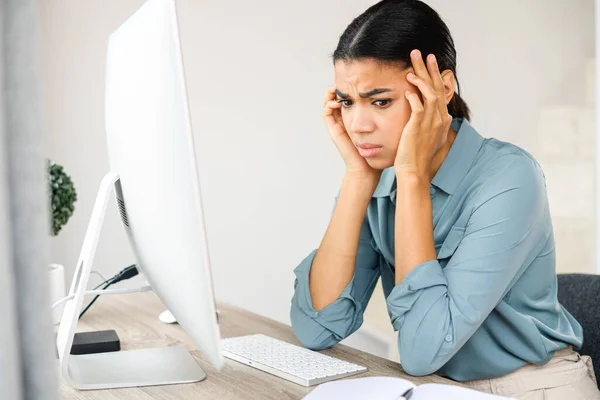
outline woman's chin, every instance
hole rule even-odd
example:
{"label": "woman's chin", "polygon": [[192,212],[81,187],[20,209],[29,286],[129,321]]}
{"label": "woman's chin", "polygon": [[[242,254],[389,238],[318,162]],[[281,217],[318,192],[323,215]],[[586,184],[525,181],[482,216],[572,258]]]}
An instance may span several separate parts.
{"label": "woman's chin", "polygon": [[377,170],[383,170],[393,166],[393,160],[391,160],[381,157],[373,157],[369,158],[365,158],[365,159],[370,167]]}

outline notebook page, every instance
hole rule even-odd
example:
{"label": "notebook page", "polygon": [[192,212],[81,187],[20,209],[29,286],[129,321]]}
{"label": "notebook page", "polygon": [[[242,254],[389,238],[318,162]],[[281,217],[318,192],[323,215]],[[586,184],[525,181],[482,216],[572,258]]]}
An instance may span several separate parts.
{"label": "notebook page", "polygon": [[334,399],[355,400],[363,400],[367,399],[378,400],[397,400],[402,393],[415,385],[408,381],[400,378],[386,377],[365,377],[361,378],[347,379],[328,382],[318,386],[303,399],[307,400],[330,400]]}
{"label": "notebook page", "polygon": [[411,400],[438,400],[442,399],[447,400],[516,400],[516,399],[489,394],[457,386],[438,384],[423,384],[415,390]]}

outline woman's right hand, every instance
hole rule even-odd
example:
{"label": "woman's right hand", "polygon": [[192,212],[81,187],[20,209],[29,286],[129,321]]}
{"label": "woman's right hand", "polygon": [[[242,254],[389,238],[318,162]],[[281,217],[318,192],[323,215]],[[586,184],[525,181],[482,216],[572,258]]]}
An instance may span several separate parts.
{"label": "woman's right hand", "polygon": [[327,90],[323,104],[324,106],[323,117],[331,137],[342,157],[346,166],[346,174],[349,175],[367,179],[372,179],[376,185],[382,172],[371,167],[363,157],[359,153],[346,130],[342,119],[341,112],[342,103],[336,101],[336,86],[334,85]]}

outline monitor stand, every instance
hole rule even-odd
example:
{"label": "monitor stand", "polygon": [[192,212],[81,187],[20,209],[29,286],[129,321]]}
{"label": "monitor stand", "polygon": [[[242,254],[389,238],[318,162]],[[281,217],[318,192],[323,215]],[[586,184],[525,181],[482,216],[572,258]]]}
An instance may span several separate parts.
{"label": "monitor stand", "polygon": [[76,389],[87,390],[188,383],[201,381],[207,376],[186,348],[182,346],[173,346],[158,348],[150,348],[81,355],[74,355],[70,353],[90,274],[91,269],[108,203],[114,189],[118,199],[122,197],[119,175],[111,172],[106,175],[101,182],[81,250],[75,273],[68,295],[75,297],[66,302],[57,336],[57,347],[61,373],[65,382]]}

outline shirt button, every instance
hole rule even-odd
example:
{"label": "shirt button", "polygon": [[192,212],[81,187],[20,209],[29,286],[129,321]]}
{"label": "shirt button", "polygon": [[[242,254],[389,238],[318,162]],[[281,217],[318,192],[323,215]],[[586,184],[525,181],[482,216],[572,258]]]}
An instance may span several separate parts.
{"label": "shirt button", "polygon": [[445,337],[445,341],[447,342],[451,342],[452,340],[452,335],[448,334]]}
{"label": "shirt button", "polygon": [[430,188],[430,194],[433,195],[435,194],[435,188],[431,187]]}

